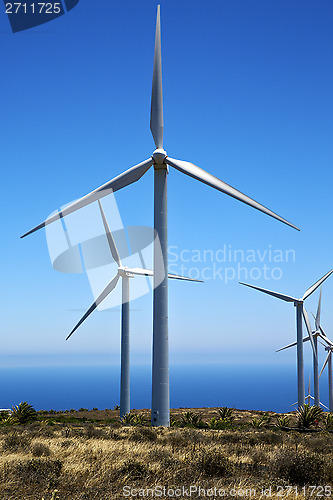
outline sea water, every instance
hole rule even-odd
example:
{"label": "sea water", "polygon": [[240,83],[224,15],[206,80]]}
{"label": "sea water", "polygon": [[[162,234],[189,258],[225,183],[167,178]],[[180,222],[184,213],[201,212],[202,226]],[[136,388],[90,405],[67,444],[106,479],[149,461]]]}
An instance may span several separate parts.
{"label": "sea water", "polygon": [[[170,365],[170,403],[172,408],[189,407],[197,408],[204,407],[220,407],[224,406],[242,409],[286,412],[296,408],[291,406],[297,399],[296,371],[293,365],[280,366],[258,365],[239,366],[205,365]],[[9,408],[25,400],[37,409],[58,410],[86,408],[111,409],[119,403],[119,380],[120,368],[117,364],[110,366],[91,366],[21,367],[0,368],[0,407]],[[151,367],[147,365],[133,365],[131,369],[131,408],[151,408]],[[328,392],[326,378],[321,378],[321,399],[327,406]]]}

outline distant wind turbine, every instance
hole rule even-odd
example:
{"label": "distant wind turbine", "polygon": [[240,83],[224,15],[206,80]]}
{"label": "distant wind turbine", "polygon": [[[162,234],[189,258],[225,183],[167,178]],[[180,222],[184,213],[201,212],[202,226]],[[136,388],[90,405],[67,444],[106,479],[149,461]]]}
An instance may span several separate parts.
{"label": "distant wind turbine", "polygon": [[319,378],[321,376],[327,364],[328,364],[328,379],[329,401],[329,412],[333,412],[333,391],[332,370],[332,357],[333,345],[330,345],[325,347],[325,349],[328,353],[320,373]]}
{"label": "distant wind turbine", "polygon": [[[130,300],[129,295],[129,279],[136,275],[141,276],[153,276],[153,271],[140,268],[131,268],[123,266],[119,253],[99,199],[98,201],[99,207],[111,254],[118,266],[117,274],[109,283],[101,293],[96,300],[72,330],[66,339],[67,341],[78,328],[98,306],[115,288],[120,278],[122,281],[122,302],[121,325],[121,372],[120,395],[120,418],[130,412],[130,333],[129,304]],[[193,279],[172,274],[168,274],[168,278],[189,281],[200,282],[198,280]]]}
{"label": "distant wind turbine", "polygon": [[280,221],[298,230],[298,228],[272,211],[231,186],[190,162],[174,159],[168,156],[163,147],[163,109],[161,43],[160,14],[160,5],[157,11],[151,104],[150,127],[156,148],[151,156],[65,208],[55,215],[49,218],[22,236],[24,237],[69,214],[107,195],[111,189],[115,192],[137,181],[148,171],[150,167],[154,166],[154,228],[159,240],[154,242],[154,287],[153,310],[153,350],[152,383],[152,406],[151,417],[153,426],[170,426],[169,372],[168,321],[168,250],[167,227],[167,175],[171,167]]}
{"label": "distant wind turbine", "polygon": [[[320,403],[319,385],[318,364],[318,337],[325,341],[327,345],[331,343],[325,334],[320,325],[321,307],[322,287],[321,286],[318,304],[317,311],[315,319],[315,330],[310,332],[312,335],[314,348],[313,353],[313,365],[314,387],[314,404],[318,406]],[[277,350],[279,352],[286,349],[297,345],[297,342],[295,342]],[[310,340],[310,333],[308,330],[308,336],[303,338],[303,343]],[[306,324],[307,330],[310,325],[308,321]]]}
{"label": "distant wind turbine", "polygon": [[306,324],[314,355],[317,357],[309,318],[306,310],[304,307],[304,302],[328,277],[333,273],[333,269],[332,269],[314,284],[304,293],[303,297],[299,299],[272,291],[244,283],[239,283],[241,284],[268,294],[287,302],[292,302],[296,308],[297,347],[297,370],[298,392],[298,407],[303,407],[305,402],[304,374],[303,353],[302,315]]}

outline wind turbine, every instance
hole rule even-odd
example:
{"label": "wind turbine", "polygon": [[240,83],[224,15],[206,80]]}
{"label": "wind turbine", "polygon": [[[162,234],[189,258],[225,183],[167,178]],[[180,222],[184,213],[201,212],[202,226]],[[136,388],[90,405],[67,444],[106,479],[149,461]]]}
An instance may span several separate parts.
{"label": "wind turbine", "polygon": [[[317,311],[315,319],[315,330],[310,332],[308,330],[308,337],[303,337],[303,343],[311,339],[310,335],[312,336],[314,349],[313,352],[313,364],[314,386],[314,404],[319,406],[320,402],[319,387],[318,364],[318,336],[328,344],[331,344],[331,342],[327,337],[323,331],[320,326],[321,304],[322,290],[321,286],[318,304]],[[277,350],[279,352],[286,349],[297,345],[297,342],[295,342]],[[306,327],[310,326],[310,322],[306,322]]]}
{"label": "wind turbine", "polygon": [[303,297],[299,299],[272,291],[244,283],[239,283],[241,284],[268,294],[287,302],[292,302],[296,308],[296,318],[297,340],[297,370],[298,392],[298,408],[303,407],[305,402],[304,375],[303,352],[302,315],[306,324],[314,355],[317,357],[316,351],[312,334],[311,326],[307,312],[304,306],[304,302],[328,277],[333,273],[333,269],[332,269],[315,283],[304,293]]}
{"label": "wind turbine", "polygon": [[[311,404],[311,400],[313,400],[315,406],[321,406],[327,409],[328,409],[320,400],[318,404],[316,404],[315,399],[311,394],[311,374],[309,374],[309,381],[308,390],[308,394],[305,398],[305,403],[310,406]],[[290,406],[294,406],[298,404],[297,401]]]}
{"label": "wind turbine", "polygon": [[[129,279],[136,275],[141,276],[153,276],[153,271],[141,268],[131,268],[123,266],[119,253],[100,201],[98,200],[99,207],[111,254],[118,266],[117,273],[112,279],[72,330],[66,339],[67,341],[78,328],[110,293],[115,289],[120,278],[122,283],[122,302],[121,325],[121,372],[120,395],[120,418],[130,412],[130,335],[129,304],[130,300],[129,295]],[[168,274],[168,278],[189,281],[200,281],[193,279],[172,274]]]}
{"label": "wind turbine", "polygon": [[333,391],[332,370],[332,358],[333,344],[330,345],[326,346],[325,345],[325,349],[328,353],[320,373],[319,378],[321,376],[327,364],[328,364],[328,379],[329,401],[329,412],[333,412]]}
{"label": "wind turbine", "polygon": [[167,176],[171,167],[276,219],[296,229],[297,227],[259,203],[204,170],[189,162],[170,158],[163,148],[163,108],[160,15],[160,5],[157,9],[151,106],[150,127],[156,148],[152,155],[147,159],[131,168],[49,218],[22,236],[26,236],[67,215],[107,195],[111,189],[115,192],[137,181],[148,171],[150,167],[154,166],[154,228],[159,240],[154,242],[154,282],[153,305],[153,355],[152,378],[152,426],[170,426],[169,381],[168,316],[168,285],[167,204]]}

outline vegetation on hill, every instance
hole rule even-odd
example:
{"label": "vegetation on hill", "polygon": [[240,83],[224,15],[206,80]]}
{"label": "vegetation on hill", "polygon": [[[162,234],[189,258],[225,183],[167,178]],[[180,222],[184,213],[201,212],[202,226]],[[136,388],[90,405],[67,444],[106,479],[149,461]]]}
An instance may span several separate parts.
{"label": "vegetation on hill", "polygon": [[[88,410],[61,412],[28,412],[27,406],[23,405],[20,412],[36,419],[25,424],[8,416],[0,421],[0,500],[106,500],[130,497],[130,492],[143,495],[149,488],[156,493],[165,487],[171,493],[178,488],[192,488],[192,498],[200,498],[194,491],[200,487],[202,492],[224,490],[224,498],[260,498],[264,489],[271,498],[299,498],[303,487],[307,497],[327,496],[333,480],[333,436],[329,431],[332,426],[332,415],[318,414],[310,422],[295,412],[285,415],[261,412],[252,412],[222,408],[184,409],[172,410],[172,426],[168,428],[150,428],[148,410],[134,410],[119,423],[119,410]],[[315,485],[326,489],[313,491],[309,488]],[[304,408],[307,418],[310,408]]]}

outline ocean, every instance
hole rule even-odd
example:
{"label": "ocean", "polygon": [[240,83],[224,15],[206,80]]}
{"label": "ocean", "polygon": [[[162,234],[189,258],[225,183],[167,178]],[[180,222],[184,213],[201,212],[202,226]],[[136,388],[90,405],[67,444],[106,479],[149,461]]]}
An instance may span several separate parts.
{"label": "ocean", "polygon": [[[248,365],[244,366],[220,365],[170,365],[170,408],[193,407],[220,407],[224,406],[242,409],[285,412],[295,408],[291,406],[297,399],[295,366]],[[32,367],[9,367],[0,369],[0,408],[9,408],[25,400],[37,409],[58,410],[86,408],[90,409],[94,407],[101,409],[112,408],[119,403],[119,381],[120,367],[114,366]],[[151,408],[151,366],[135,365],[131,369],[131,409]],[[327,377],[326,372],[321,379],[321,401],[328,406],[328,396]],[[308,384],[306,379],[306,396]]]}

